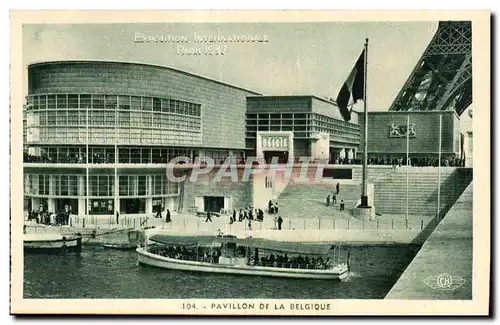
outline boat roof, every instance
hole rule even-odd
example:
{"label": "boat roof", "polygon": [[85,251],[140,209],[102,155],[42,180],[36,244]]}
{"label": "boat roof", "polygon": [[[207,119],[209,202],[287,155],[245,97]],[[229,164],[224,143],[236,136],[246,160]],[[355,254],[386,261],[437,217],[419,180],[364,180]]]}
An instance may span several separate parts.
{"label": "boat roof", "polygon": [[149,238],[151,241],[162,244],[171,245],[191,246],[202,245],[211,245],[214,243],[235,243],[244,246],[272,252],[281,253],[312,255],[327,255],[333,248],[333,244],[308,244],[292,242],[285,242],[259,238],[241,238],[229,237],[207,236],[178,236],[162,235],[156,234]]}

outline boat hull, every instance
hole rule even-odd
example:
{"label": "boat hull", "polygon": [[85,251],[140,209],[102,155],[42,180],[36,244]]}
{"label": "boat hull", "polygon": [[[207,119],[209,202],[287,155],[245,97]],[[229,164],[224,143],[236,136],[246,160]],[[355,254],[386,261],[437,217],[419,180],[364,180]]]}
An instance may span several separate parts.
{"label": "boat hull", "polygon": [[214,264],[201,262],[178,260],[150,253],[141,248],[137,248],[138,258],[138,262],[142,264],[167,269],[187,271],[240,275],[257,275],[262,276],[292,278],[334,280],[341,280],[347,278],[348,274],[347,270],[337,273],[330,270],[295,269],[281,268],[240,265],[232,265]]}
{"label": "boat hull", "polygon": [[101,246],[108,249],[123,250],[135,250],[137,247],[137,245],[127,244],[101,244]]}
{"label": "boat hull", "polygon": [[82,249],[82,237],[75,237],[73,238],[64,239],[46,240],[24,240],[24,252],[32,254],[41,253],[48,253],[52,254],[63,253],[80,253]]}

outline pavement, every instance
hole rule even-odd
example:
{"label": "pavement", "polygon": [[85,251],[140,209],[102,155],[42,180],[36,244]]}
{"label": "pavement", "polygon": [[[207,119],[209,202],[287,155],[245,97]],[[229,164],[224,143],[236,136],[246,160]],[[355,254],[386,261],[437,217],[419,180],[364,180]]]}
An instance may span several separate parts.
{"label": "pavement", "polygon": [[94,230],[99,234],[116,232],[118,234],[120,230],[133,229],[144,227],[154,227],[167,234],[192,236],[199,235],[215,235],[220,231],[244,237],[251,236],[286,241],[309,242],[337,242],[357,244],[392,244],[413,242],[430,221],[430,217],[410,216],[407,224],[404,216],[390,215],[381,216],[375,221],[366,221],[335,213],[329,216],[313,217],[309,214],[303,217],[288,218],[283,216],[282,231],[278,230],[274,219],[276,215],[270,215],[266,213],[263,222],[244,220],[246,221],[230,223],[230,216],[224,214],[219,217],[212,217],[212,222],[203,217],[198,217],[193,214],[186,214],[172,213],[171,217],[172,221],[168,223],[163,219],[145,216],[147,215],[137,215],[131,216],[121,215],[118,223],[110,216],[71,216],[70,221],[71,226],[53,226],[39,225],[32,221],[25,223],[27,233],[43,232],[48,233],[66,233],[77,232],[90,236]]}
{"label": "pavement", "polygon": [[473,188],[471,183],[441,221],[396,283],[384,299],[421,299],[429,300],[433,299],[446,300],[463,300],[472,299],[472,277],[473,273],[472,262],[473,203],[472,205]]}

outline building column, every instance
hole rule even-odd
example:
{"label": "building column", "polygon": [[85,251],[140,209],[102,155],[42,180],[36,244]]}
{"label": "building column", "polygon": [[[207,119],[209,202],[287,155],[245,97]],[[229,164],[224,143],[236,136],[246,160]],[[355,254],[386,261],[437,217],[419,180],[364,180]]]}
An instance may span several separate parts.
{"label": "building column", "polygon": [[145,207],[145,211],[146,215],[150,215],[153,213],[152,202],[153,204],[152,199],[153,198],[146,198]]}
{"label": "building column", "polygon": [[163,201],[164,203],[165,213],[167,209],[171,211],[171,212],[174,211],[175,205],[175,197],[165,197]]}
{"label": "building column", "polygon": [[147,175],[146,188],[146,195],[153,195],[153,175]]}
{"label": "building column", "polygon": [[57,184],[58,178],[57,178],[53,175],[49,175],[49,195],[56,195],[56,189],[59,184]]}
{"label": "building column", "polygon": [[35,211],[39,211],[40,207],[40,198],[31,198],[31,202],[32,210]]}
{"label": "building column", "polygon": [[353,149],[349,149],[347,153],[347,158],[352,160],[353,158],[354,160],[354,154]]}
{"label": "building column", "polygon": [[[78,175],[78,196],[86,196],[85,191],[86,181],[86,177],[83,175]],[[80,211],[82,212],[85,211],[85,207],[84,209]]]}
{"label": "building column", "polygon": [[84,198],[79,198],[78,201],[78,215],[85,215],[86,211],[86,199]]}
{"label": "building column", "polygon": [[56,209],[56,199],[52,198],[49,198],[47,201],[48,206],[47,209],[48,207],[48,212],[52,213],[56,213],[57,212]]}
{"label": "building column", "polygon": [[344,159],[346,156],[346,150],[343,148],[339,153],[339,155],[340,159]]}

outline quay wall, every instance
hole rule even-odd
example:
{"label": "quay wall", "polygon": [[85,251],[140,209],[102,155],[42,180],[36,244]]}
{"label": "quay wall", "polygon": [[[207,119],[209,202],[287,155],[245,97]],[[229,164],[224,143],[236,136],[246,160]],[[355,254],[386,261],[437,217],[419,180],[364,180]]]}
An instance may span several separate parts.
{"label": "quay wall", "polygon": [[[473,260],[472,246],[473,232],[473,184],[471,183],[441,221],[396,283],[386,296],[385,299],[415,299],[468,300],[472,299],[472,278],[473,270],[472,266]],[[441,288],[438,280],[438,276],[445,277],[450,276],[452,288]],[[446,284],[444,280],[441,285]]]}

